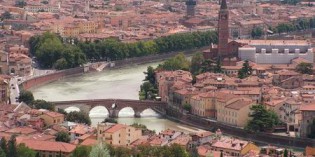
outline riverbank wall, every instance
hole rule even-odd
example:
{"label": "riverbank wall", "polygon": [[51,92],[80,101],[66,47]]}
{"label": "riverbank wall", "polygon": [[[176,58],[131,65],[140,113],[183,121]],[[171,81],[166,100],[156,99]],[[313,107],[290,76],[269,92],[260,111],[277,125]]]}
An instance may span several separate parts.
{"label": "riverbank wall", "polygon": [[28,90],[32,88],[36,88],[37,87],[54,81],[67,77],[75,75],[84,73],[84,67],[78,67],[76,68],[68,69],[46,74],[39,76],[34,77],[26,80],[21,83],[20,86],[23,90]]}
{"label": "riverbank wall", "polygon": [[179,51],[167,53],[151,55],[147,56],[140,57],[130,58],[127,59],[114,61],[115,66],[110,68],[120,68],[126,66],[128,66],[134,64],[142,64],[159,61],[162,61],[175,56],[180,53],[183,53],[188,56],[191,55],[196,52],[201,52],[207,49],[209,49],[209,46],[207,46],[205,47],[192,49],[183,51]]}
{"label": "riverbank wall", "polygon": [[273,135],[273,134],[261,132],[255,133],[250,133],[243,129],[234,127],[220,123],[214,120],[209,120],[201,117],[188,114],[183,115],[175,111],[168,109],[165,117],[169,119],[170,120],[180,123],[198,128],[214,132],[218,129],[220,129],[223,133],[224,134],[238,138],[254,142],[260,144],[269,145],[269,144],[278,146],[283,147],[290,148],[303,149],[307,146],[311,146],[314,147],[315,145],[315,140],[310,139],[306,138],[298,138],[286,136]]}

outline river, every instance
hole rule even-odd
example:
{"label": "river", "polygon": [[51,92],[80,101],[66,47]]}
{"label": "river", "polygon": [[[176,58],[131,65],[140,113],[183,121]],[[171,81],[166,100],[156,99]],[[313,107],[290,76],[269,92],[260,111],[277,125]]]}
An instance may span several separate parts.
{"label": "river", "polygon": [[[91,99],[102,99],[106,98],[127,99],[138,99],[138,94],[142,81],[144,78],[144,73],[149,65],[155,67],[162,62],[154,62],[152,63],[137,65],[131,65],[123,68],[107,70],[96,73],[89,73],[73,77],[70,77],[41,86],[32,90],[33,94],[36,99],[43,99],[49,101],[64,101],[68,100]],[[198,129],[176,123],[161,117],[151,109],[146,110],[141,114],[142,118],[133,118],[134,111],[130,108],[125,108],[120,111],[118,121],[119,123],[126,124],[138,123],[146,125],[150,129],[159,132],[168,128],[186,132],[194,132],[199,131]],[[96,126],[99,122],[103,121],[108,114],[108,111],[103,107],[95,107],[90,111],[90,115],[92,122],[92,126]],[[66,108],[66,111],[80,110],[78,108],[74,107]]]}

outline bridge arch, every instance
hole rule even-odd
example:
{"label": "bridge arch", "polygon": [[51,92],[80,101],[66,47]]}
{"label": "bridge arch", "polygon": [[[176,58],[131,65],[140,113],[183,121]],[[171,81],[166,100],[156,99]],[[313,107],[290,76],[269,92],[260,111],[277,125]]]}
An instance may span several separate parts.
{"label": "bridge arch", "polygon": [[134,108],[130,107],[124,107],[120,109],[119,109],[118,113],[118,117],[133,117],[135,115],[136,111],[135,112]]}
{"label": "bridge arch", "polygon": [[70,106],[64,109],[64,111],[66,111],[68,113],[74,111],[79,111],[77,112],[81,111],[79,107],[74,106]]}
{"label": "bridge arch", "polygon": [[99,105],[97,105],[93,107],[89,112],[89,116],[92,117],[108,117],[109,113],[109,111],[105,106]]}
{"label": "bridge arch", "polygon": [[155,111],[151,108],[147,108],[145,109],[140,112],[140,116],[143,117],[157,117],[161,115]]}

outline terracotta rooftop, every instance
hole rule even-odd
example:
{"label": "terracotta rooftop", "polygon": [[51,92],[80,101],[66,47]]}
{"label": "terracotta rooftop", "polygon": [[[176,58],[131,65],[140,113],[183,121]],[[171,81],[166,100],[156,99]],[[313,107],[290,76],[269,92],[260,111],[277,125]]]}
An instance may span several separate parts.
{"label": "terracotta rooftop", "polygon": [[233,102],[230,104],[229,104],[226,106],[225,107],[230,109],[239,110],[243,108],[244,107],[248,106],[252,104],[252,101],[250,100],[245,100],[241,99],[239,100],[238,100],[234,102]]}
{"label": "terracotta rooftop", "polygon": [[84,140],[80,145],[88,146],[92,146],[96,144],[97,144],[97,140],[92,138],[88,138]]}
{"label": "terracotta rooftop", "polygon": [[117,124],[113,126],[106,130],[104,131],[107,133],[113,133],[121,129],[126,127],[126,125],[121,124]]}
{"label": "terracotta rooftop", "polygon": [[159,134],[166,135],[170,135],[171,136],[175,134],[177,132],[174,130],[168,129],[163,131]]}
{"label": "terracotta rooftop", "polygon": [[53,118],[58,117],[65,116],[63,114],[56,112],[48,111],[43,113],[51,117],[55,117]]}
{"label": "terracotta rooftop", "polygon": [[65,153],[69,153],[73,152],[76,147],[75,145],[70,144],[62,142],[45,141],[29,140],[23,140],[22,143],[23,143],[28,147],[36,151],[45,151],[58,152],[60,151]]}
{"label": "terracotta rooftop", "polygon": [[315,111],[315,104],[310,104],[306,105],[301,105],[300,110],[303,111]]}
{"label": "terracotta rooftop", "polygon": [[30,134],[38,132],[37,131],[31,128],[27,127],[16,127],[18,128],[14,128],[6,131],[6,133],[17,134]]}
{"label": "terracotta rooftop", "polygon": [[223,139],[212,144],[212,147],[214,147],[228,149],[232,150],[241,151],[248,143],[248,141],[244,141],[237,139],[230,138],[226,138],[224,139]]}

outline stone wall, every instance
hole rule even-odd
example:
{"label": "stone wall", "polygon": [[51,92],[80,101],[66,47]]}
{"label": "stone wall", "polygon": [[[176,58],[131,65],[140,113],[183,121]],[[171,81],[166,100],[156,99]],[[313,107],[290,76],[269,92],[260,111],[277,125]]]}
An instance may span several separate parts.
{"label": "stone wall", "polygon": [[45,84],[48,83],[58,80],[65,77],[73,75],[80,74],[84,73],[84,67],[76,67],[78,68],[74,68],[65,70],[58,71],[53,73],[50,73],[45,75],[34,77],[25,81],[20,84],[20,87],[25,90],[29,90],[31,88],[37,87]]}
{"label": "stone wall", "polygon": [[184,53],[184,54],[188,55],[192,54],[196,52],[202,52],[207,49],[209,49],[209,46],[208,46],[201,48],[197,49],[193,49],[184,51],[173,52],[160,54],[145,56],[141,57],[129,58],[127,59],[114,61],[115,63],[115,67],[113,68],[117,68],[132,64],[142,64],[156,61],[160,61],[173,57],[178,54],[180,53]]}
{"label": "stone wall", "polygon": [[246,131],[243,129],[230,126],[219,123],[215,121],[212,121],[200,118],[201,117],[191,115],[187,115],[185,119],[186,122],[191,123],[196,125],[200,128],[201,127],[204,129],[213,131],[219,129],[224,133],[230,135],[242,138],[246,140],[247,140],[268,145],[268,144],[284,146],[301,148],[305,148],[307,146],[315,146],[315,140],[304,138],[298,138],[285,136],[281,136],[275,135],[268,133],[250,133]]}

